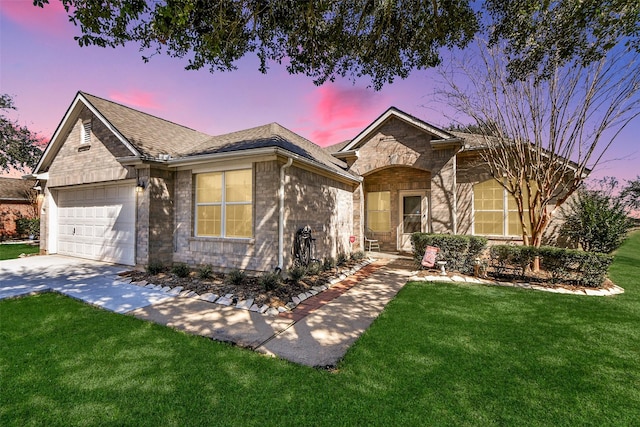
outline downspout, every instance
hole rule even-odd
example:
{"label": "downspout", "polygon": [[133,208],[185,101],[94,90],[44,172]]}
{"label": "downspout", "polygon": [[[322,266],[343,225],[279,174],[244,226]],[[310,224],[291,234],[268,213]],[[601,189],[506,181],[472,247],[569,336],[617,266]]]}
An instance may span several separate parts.
{"label": "downspout", "polygon": [[283,254],[284,248],[284,228],[285,188],[285,170],[291,166],[293,162],[293,158],[289,157],[287,161],[280,169],[280,182],[278,195],[279,199],[279,207],[278,230],[278,265],[275,270],[279,272],[283,269],[284,258]]}
{"label": "downspout", "polygon": [[453,193],[452,202],[453,206],[452,213],[452,230],[454,235],[458,234],[457,231],[457,152],[453,157]]}

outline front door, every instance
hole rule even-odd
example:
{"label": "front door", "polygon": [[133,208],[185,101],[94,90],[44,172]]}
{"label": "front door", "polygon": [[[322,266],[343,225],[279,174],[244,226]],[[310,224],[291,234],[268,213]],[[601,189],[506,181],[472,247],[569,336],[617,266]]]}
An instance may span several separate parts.
{"label": "front door", "polygon": [[412,251],[411,239],[411,235],[416,232],[423,232],[427,230],[427,198],[425,193],[400,193],[400,213],[400,223],[398,227],[398,250],[404,252],[408,252]]}

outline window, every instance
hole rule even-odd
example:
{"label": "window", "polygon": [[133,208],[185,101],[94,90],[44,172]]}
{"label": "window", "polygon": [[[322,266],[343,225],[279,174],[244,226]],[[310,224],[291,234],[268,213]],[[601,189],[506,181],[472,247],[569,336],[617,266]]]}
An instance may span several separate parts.
{"label": "window", "polygon": [[390,191],[384,191],[382,192],[371,192],[367,193],[367,227],[374,232],[388,232],[391,230],[390,207]]}
{"label": "window", "polygon": [[251,168],[233,171],[205,173],[196,175],[196,220],[195,235],[202,237],[218,237],[249,238],[253,236],[253,206],[252,202],[253,192],[252,173]]}
{"label": "window", "polygon": [[[519,218],[517,204],[515,198],[509,194],[499,182],[491,178],[490,180],[474,185],[473,190],[474,204],[473,202],[474,214],[474,233],[480,235],[495,235],[518,236],[522,236],[522,228]],[[524,201],[528,198],[525,187]],[[525,218],[528,211],[525,205]]]}
{"label": "window", "polygon": [[92,122],[90,121],[85,121],[82,123],[81,134],[81,139],[80,143],[83,144],[89,144],[91,141],[91,136]]}

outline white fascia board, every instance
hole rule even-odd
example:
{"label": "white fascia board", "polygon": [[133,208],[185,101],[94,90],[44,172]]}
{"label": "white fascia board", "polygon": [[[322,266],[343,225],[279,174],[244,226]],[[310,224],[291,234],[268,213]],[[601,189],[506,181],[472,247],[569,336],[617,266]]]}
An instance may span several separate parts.
{"label": "white fascia board", "polygon": [[338,153],[353,150],[361,142],[365,139],[365,137],[381,125],[387,120],[392,117],[395,117],[431,134],[435,135],[444,140],[450,139],[454,136],[447,133],[425,122],[407,114],[393,107],[391,107],[377,119],[359,134],[347,145]]}
{"label": "white fascia board", "polygon": [[37,175],[41,168],[49,159],[52,155],[53,150],[59,146],[62,142],[58,141],[67,128],[71,120],[79,115],[80,110],[78,106],[80,102],[89,109],[136,157],[141,155],[118,130],[109,123],[99,111],[95,109],[85,97],[80,93],[78,93],[56,129],[50,141],[33,171],[33,175]]}
{"label": "white fascia board", "polygon": [[290,158],[299,163],[316,170],[336,176],[336,175],[353,183],[360,183],[362,179],[346,172],[335,170],[327,166],[286,150],[276,147],[267,147],[230,152],[206,154],[176,159],[169,160],[166,164],[171,167],[175,167],[179,170],[191,169],[195,166],[201,165],[205,163],[236,160],[240,160],[261,161],[269,159],[274,159],[278,156]]}

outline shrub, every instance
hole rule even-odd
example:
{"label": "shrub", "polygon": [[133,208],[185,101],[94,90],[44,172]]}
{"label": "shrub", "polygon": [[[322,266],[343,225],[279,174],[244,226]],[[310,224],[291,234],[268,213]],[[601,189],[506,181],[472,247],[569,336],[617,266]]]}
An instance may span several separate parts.
{"label": "shrub", "polygon": [[151,261],[146,267],[146,271],[148,274],[155,275],[160,273],[164,270],[164,266],[161,262],[157,261]]}
{"label": "shrub", "polygon": [[172,268],[171,272],[177,276],[181,278],[184,278],[190,275],[190,269],[186,264],[182,263],[176,263]]}
{"label": "shrub", "polygon": [[288,275],[290,279],[293,283],[298,283],[301,279],[307,275],[307,269],[303,266],[295,266],[288,270]]}
{"label": "shrub", "polygon": [[39,238],[40,230],[40,220],[37,218],[28,218],[23,217],[15,219],[16,229],[16,233],[20,236],[29,236],[33,235],[35,238]]}
{"label": "shrub", "polygon": [[277,289],[281,283],[281,279],[279,274],[271,272],[267,272],[260,276],[258,281],[261,287],[266,291],[271,291]]}
{"label": "shrub", "polygon": [[364,251],[356,251],[351,254],[351,259],[355,261],[358,261],[364,259],[365,255]]}
{"label": "shrub", "polygon": [[198,275],[200,279],[208,279],[212,277],[213,273],[212,266],[208,264],[201,267],[198,272]]}
{"label": "shrub", "polygon": [[519,275],[524,278],[526,270],[531,264],[537,255],[537,251],[535,247],[527,246],[501,245],[495,245],[490,248],[490,256],[492,261],[492,265],[498,274],[505,274],[509,270],[518,270]]}
{"label": "shrub", "polygon": [[343,254],[342,252],[338,254],[336,263],[338,266],[342,266],[346,264],[348,260],[348,256],[344,253]]}
{"label": "shrub", "polygon": [[419,265],[427,246],[434,246],[440,248],[436,260],[447,260],[447,270],[460,271],[466,273],[472,272],[475,259],[485,248],[487,243],[486,238],[473,236],[423,233],[413,233],[411,238],[415,261]]}
{"label": "shrub", "polygon": [[610,253],[620,246],[630,228],[632,227],[632,223],[627,214],[626,204],[620,196],[615,196],[610,193],[618,184],[615,180],[603,180],[601,185],[608,185],[609,190],[587,190],[583,189],[577,192],[577,196],[568,202],[563,211],[564,223],[561,230],[561,234],[582,247],[585,251]]}
{"label": "shrub", "polygon": [[229,285],[238,286],[242,285],[247,279],[247,274],[243,271],[238,269],[234,269],[227,274],[224,279],[224,282]]}
{"label": "shrub", "polygon": [[328,271],[334,269],[336,266],[336,262],[334,258],[332,257],[325,257],[323,260],[322,267],[324,271]]}
{"label": "shrub", "polygon": [[307,270],[307,274],[310,275],[316,275],[320,273],[323,269],[323,267],[320,262],[314,261],[308,265]]}

